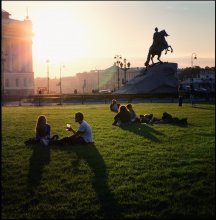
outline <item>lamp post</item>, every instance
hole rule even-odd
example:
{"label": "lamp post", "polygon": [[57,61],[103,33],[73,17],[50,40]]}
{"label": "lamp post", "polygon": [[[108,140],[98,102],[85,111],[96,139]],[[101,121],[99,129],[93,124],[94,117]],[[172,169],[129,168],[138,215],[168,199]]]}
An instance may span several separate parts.
{"label": "lamp post", "polygon": [[[125,62],[123,64],[121,61],[120,65],[122,70],[124,70],[124,83],[125,85],[127,81],[126,78],[126,72],[129,68],[130,70],[130,65],[131,65],[129,61],[126,65],[127,60],[126,59],[122,60]],[[123,67],[124,65],[124,69]]]}
{"label": "lamp post", "polygon": [[62,68],[63,68],[66,66],[61,64],[60,67],[60,106],[62,103],[62,97],[61,99],[62,93],[62,85],[61,74]]}
{"label": "lamp post", "polygon": [[86,79],[84,79],[83,84],[83,94],[84,96],[84,91],[86,87]]}
{"label": "lamp post", "polygon": [[121,55],[115,55],[114,59],[116,59],[116,62],[115,63],[118,69],[117,68],[118,74],[118,80],[117,78],[118,84],[118,90],[119,88],[119,82],[120,80],[119,75],[119,71],[120,59],[122,59]]}
{"label": "lamp post", "polygon": [[97,73],[97,87],[99,93],[99,69],[97,68],[95,68],[95,72]]}
{"label": "lamp post", "polygon": [[193,84],[193,60],[197,59],[197,57],[196,53],[192,53],[191,58],[191,84]]}
{"label": "lamp post", "polygon": [[197,59],[197,57],[196,53],[192,53],[191,58],[191,67],[193,67],[193,60],[196,59]]}
{"label": "lamp post", "polygon": [[47,92],[49,95],[49,59],[46,60],[47,66]]}
{"label": "lamp post", "polygon": [[97,70],[98,74],[98,93],[99,91],[99,70]]}

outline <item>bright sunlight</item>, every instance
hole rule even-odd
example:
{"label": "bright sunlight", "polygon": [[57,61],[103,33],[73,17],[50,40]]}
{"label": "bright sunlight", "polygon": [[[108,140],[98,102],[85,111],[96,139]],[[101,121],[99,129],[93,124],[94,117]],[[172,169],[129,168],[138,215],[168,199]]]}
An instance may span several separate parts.
{"label": "bright sunlight", "polygon": [[33,26],[34,38],[33,49],[34,57],[45,60],[45,59],[49,59],[53,62],[59,63],[70,60],[74,58],[85,56],[88,51],[88,40],[87,31],[80,21],[71,14],[70,14],[65,11],[54,9],[50,9],[46,10],[41,10],[39,15],[38,14],[32,18],[33,22]]}

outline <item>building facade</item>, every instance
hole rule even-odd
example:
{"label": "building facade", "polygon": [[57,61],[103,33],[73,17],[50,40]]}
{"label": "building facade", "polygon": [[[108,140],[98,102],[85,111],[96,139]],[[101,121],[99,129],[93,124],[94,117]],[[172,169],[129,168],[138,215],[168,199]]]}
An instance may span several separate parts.
{"label": "building facade", "polygon": [[[100,70],[93,70],[86,72],[78,73],[74,76],[68,77],[61,77],[62,89],[62,94],[74,94],[75,89],[78,94],[91,94],[94,90],[96,93],[100,90],[105,90],[116,91],[118,88],[118,70],[116,64],[106,69]],[[60,89],[59,84],[60,80],[59,78],[49,79],[50,85],[50,94],[60,94]],[[140,74],[143,68],[142,67],[138,68],[131,68],[127,71],[126,76],[127,82]],[[35,78],[35,94],[39,93],[38,92],[38,88],[46,88],[47,82],[47,77],[41,78]],[[125,75],[123,70],[119,69],[119,86],[122,88]],[[43,92],[46,94],[46,91]]]}
{"label": "building facade", "polygon": [[26,96],[34,94],[34,77],[32,57],[32,39],[33,35],[32,30],[32,22],[27,18],[23,21],[16,20],[10,18],[10,14],[2,9],[2,48],[1,55],[2,69],[1,71],[2,93],[5,97],[10,96]]}
{"label": "building facade", "polygon": [[[179,82],[182,86],[183,89],[187,89],[191,84],[193,84],[193,88],[198,91],[204,91],[215,92],[215,68],[207,68],[209,69],[200,68],[196,75],[196,76],[189,75],[184,77],[184,79]],[[181,70],[180,69],[178,74],[182,72],[184,69]]]}

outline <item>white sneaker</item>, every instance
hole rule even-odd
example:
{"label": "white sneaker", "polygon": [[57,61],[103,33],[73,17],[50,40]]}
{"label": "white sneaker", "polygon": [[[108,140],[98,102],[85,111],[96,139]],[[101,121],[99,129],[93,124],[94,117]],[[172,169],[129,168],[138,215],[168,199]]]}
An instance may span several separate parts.
{"label": "white sneaker", "polygon": [[41,139],[40,141],[42,145],[47,146],[48,146],[49,142],[49,140],[47,139]]}

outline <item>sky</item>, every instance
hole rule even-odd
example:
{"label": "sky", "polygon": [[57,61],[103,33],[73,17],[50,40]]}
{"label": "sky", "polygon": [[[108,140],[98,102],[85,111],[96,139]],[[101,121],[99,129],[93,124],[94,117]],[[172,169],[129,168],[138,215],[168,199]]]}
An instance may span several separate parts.
{"label": "sky", "polygon": [[[60,66],[62,66],[61,71],[62,77],[75,75],[76,73],[93,70],[105,69],[113,65],[115,61],[114,56],[119,55],[124,59],[131,63],[131,67],[143,67],[147,57],[149,48],[153,41],[154,27],[158,27],[159,31],[165,29],[169,35],[166,39],[168,43],[174,49],[173,53],[168,52],[166,55],[162,52],[161,60],[165,62],[173,62],[178,63],[179,68],[191,67],[191,59],[196,55],[197,59],[193,60],[193,64],[201,67],[209,66],[210,67],[215,66],[215,1],[2,1],[2,8],[11,14],[10,18],[20,20],[24,20],[27,14],[32,22],[34,35],[32,48],[33,50],[33,69],[35,77],[46,77],[47,73],[47,58],[49,61],[49,78],[58,78],[60,74]],[[156,56],[153,61],[157,62]]]}

